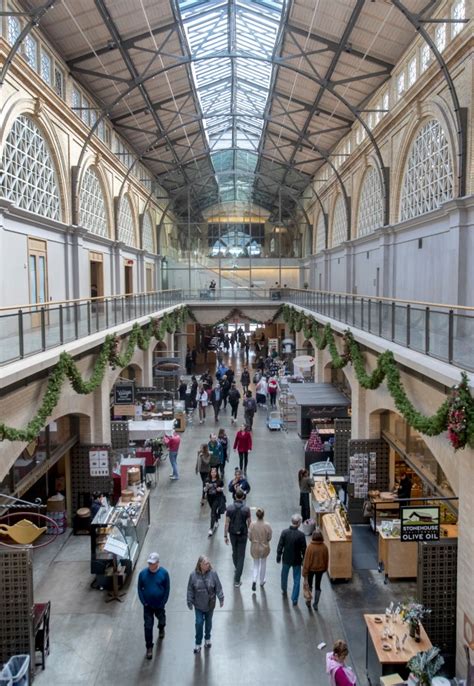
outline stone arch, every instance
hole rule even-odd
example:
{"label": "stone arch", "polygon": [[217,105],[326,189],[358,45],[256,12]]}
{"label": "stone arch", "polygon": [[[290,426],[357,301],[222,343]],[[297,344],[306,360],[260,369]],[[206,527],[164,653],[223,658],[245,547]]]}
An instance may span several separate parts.
{"label": "stone arch", "polygon": [[[78,181],[76,186],[78,195],[76,204],[78,217],[76,219],[79,226],[81,221],[80,214],[80,193],[85,174],[88,170],[92,170],[96,174],[102,191],[106,215],[107,227],[107,238],[112,238],[112,230],[113,204],[109,187],[108,186],[105,170],[100,157],[89,154],[86,158],[82,167],[79,171]],[[89,232],[93,235],[99,235],[92,232]]]}
{"label": "stone arch", "polygon": [[392,223],[399,223],[402,188],[407,161],[414,141],[420,129],[431,119],[438,121],[447,139],[453,167],[453,197],[457,197],[458,189],[458,180],[457,168],[459,156],[458,142],[454,118],[444,102],[438,97],[422,102],[410,118],[410,123],[406,128],[396,163],[392,172],[392,191],[393,201],[390,205],[392,209]]}
{"label": "stone arch", "polygon": [[2,156],[6,141],[16,119],[21,116],[28,118],[38,128],[44,139],[53,163],[59,192],[60,206],[60,222],[68,224],[71,220],[70,187],[70,175],[60,141],[49,117],[39,98],[12,97],[3,109],[0,121],[0,149]]}
{"label": "stone arch", "polygon": [[[379,167],[374,157],[370,155],[361,175],[359,183],[355,193],[354,224],[356,237],[368,235],[378,228],[382,227],[384,224],[384,209],[383,186],[383,182]],[[380,193],[380,222],[374,227],[362,234],[360,232],[361,204],[362,195],[369,173],[375,173],[378,177]]]}
{"label": "stone arch", "polygon": [[158,341],[156,345],[155,346],[153,353],[154,357],[167,357],[168,355],[168,349],[167,344],[163,341]]}
{"label": "stone arch", "polygon": [[[150,209],[146,209],[141,216],[140,227],[140,245],[141,249],[145,250],[152,253],[157,253],[156,228],[156,219],[154,215],[155,213]],[[152,250],[147,244],[147,238],[145,229],[147,224],[147,220],[149,222],[151,229]]]}
{"label": "stone arch", "polygon": [[[328,248],[338,247],[344,243],[347,239],[347,232],[348,228],[346,208],[344,202],[344,197],[339,191],[334,198],[330,215],[330,234],[328,244]],[[335,225],[335,220],[340,220],[345,222],[344,231],[342,232],[344,235],[341,241],[334,245],[335,228],[338,229]]]}

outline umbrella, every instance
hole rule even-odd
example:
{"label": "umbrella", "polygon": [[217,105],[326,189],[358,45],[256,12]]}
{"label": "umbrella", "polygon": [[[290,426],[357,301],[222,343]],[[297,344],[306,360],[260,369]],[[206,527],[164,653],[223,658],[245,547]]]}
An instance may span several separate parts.
{"label": "umbrella", "polygon": [[315,363],[315,361],[314,357],[307,355],[301,355],[296,357],[295,357],[293,361],[293,364],[301,368],[308,368],[312,367]]}

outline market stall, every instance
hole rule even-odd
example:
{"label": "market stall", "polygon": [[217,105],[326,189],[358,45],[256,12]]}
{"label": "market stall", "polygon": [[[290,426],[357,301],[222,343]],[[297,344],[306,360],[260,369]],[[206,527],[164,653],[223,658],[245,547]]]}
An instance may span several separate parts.
{"label": "market stall", "polygon": [[328,549],[329,555],[328,575],[331,580],[343,579],[348,580],[352,578],[352,529],[348,521],[344,510],[342,508],[330,513],[322,516],[322,531],[325,543]]}
{"label": "market stall", "polygon": [[325,424],[328,419],[329,421],[326,428],[333,428],[333,420],[336,418],[345,418],[349,416],[349,411],[351,403],[347,397],[331,384],[327,383],[289,383],[289,390],[294,397],[297,407],[297,426],[298,432],[301,438],[305,439],[309,438],[314,421],[322,420]]}

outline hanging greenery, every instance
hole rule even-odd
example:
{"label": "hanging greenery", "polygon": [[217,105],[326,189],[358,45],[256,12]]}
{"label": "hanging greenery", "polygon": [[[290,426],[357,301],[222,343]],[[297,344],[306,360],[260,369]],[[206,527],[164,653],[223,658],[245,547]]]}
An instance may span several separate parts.
{"label": "hanging greenery", "polygon": [[242,310],[238,308],[232,308],[227,315],[216,322],[211,326],[214,328],[235,320],[240,321],[247,321],[258,324],[263,324],[263,320],[256,319],[242,312]]}
{"label": "hanging greenery", "polygon": [[288,305],[282,305],[274,319],[281,315],[292,331],[303,331],[306,338],[313,338],[319,351],[328,348],[330,353],[333,367],[339,369],[350,363],[354,369],[357,380],[364,389],[373,390],[379,387],[384,380],[398,410],[410,426],[419,432],[429,436],[437,436],[447,430],[448,438],[455,450],[463,448],[467,445],[474,447],[474,400],[470,392],[467,374],[462,371],[460,384],[454,387],[449,396],[431,417],[427,417],[417,410],[409,399],[402,382],[399,369],[392,352],[388,350],[378,356],[376,368],[370,373],[366,371],[364,358],[360,347],[349,330],[343,336],[345,350],[343,354],[339,353],[333,332],[329,324],[321,325],[312,316],[308,316]]}
{"label": "hanging greenery", "polygon": [[0,440],[19,441],[31,442],[36,438],[45,425],[59,401],[65,379],[68,378],[75,393],[86,395],[91,393],[99,387],[103,380],[107,367],[123,369],[129,365],[137,347],[143,350],[147,350],[152,339],[162,340],[166,332],[171,333],[182,327],[188,316],[188,307],[181,307],[170,313],[165,313],[161,319],[151,318],[149,324],[143,327],[136,322],[130,331],[125,349],[121,354],[121,338],[115,334],[107,335],[95,362],[93,372],[88,380],[84,380],[72,356],[65,352],[61,353],[58,362],[50,373],[46,391],[40,407],[34,418],[27,425],[24,429],[12,428],[0,422]]}

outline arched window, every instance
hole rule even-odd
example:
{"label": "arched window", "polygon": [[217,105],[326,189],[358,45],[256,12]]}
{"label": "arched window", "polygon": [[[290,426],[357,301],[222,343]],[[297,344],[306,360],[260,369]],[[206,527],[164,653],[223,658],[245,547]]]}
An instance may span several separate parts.
{"label": "arched window", "polygon": [[93,168],[89,167],[84,173],[80,190],[80,224],[85,228],[91,232],[98,235],[107,237],[108,233],[107,216],[103,191],[97,173]]}
{"label": "arched window", "polygon": [[143,249],[151,253],[155,253],[154,240],[153,235],[154,229],[151,218],[149,212],[146,212],[143,219],[142,235]]}
{"label": "arched window", "polygon": [[55,167],[49,147],[40,130],[33,121],[24,115],[20,115],[14,122],[11,130],[6,140],[2,160],[3,173],[0,183],[0,192],[3,197],[11,201],[17,206],[42,216],[56,220],[61,220],[61,209],[60,194]]}
{"label": "arched window", "polygon": [[132,207],[128,196],[123,196],[120,203],[118,218],[118,240],[129,246],[136,247],[136,240]]}
{"label": "arched window", "polygon": [[360,194],[358,213],[358,236],[363,236],[372,232],[383,224],[383,202],[381,182],[379,173],[377,169],[373,167],[369,167],[364,177]]}
{"label": "arched window", "polygon": [[332,238],[331,247],[335,247],[347,240],[347,222],[346,209],[342,195],[339,195],[335,204],[333,215],[332,232]]}
{"label": "arched window", "polygon": [[324,217],[322,210],[319,215],[316,232],[316,244],[315,253],[317,254],[326,248],[326,233]]}
{"label": "arched window", "polygon": [[408,157],[403,181],[400,208],[400,220],[404,220],[418,216],[437,208],[441,203],[453,197],[453,168],[448,141],[438,120],[431,119],[421,128],[412,144]]}

